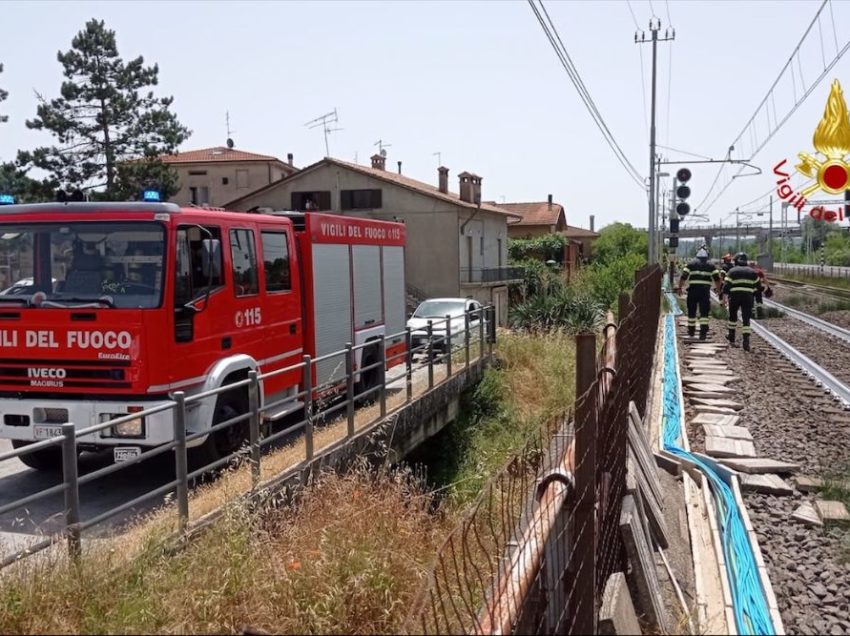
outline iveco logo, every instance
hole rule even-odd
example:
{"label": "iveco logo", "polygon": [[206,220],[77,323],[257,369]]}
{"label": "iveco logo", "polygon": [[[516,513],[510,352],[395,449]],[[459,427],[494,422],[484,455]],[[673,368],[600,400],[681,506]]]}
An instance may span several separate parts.
{"label": "iveco logo", "polygon": [[28,368],[28,377],[34,379],[47,379],[62,380],[66,378],[66,370],[59,368]]}

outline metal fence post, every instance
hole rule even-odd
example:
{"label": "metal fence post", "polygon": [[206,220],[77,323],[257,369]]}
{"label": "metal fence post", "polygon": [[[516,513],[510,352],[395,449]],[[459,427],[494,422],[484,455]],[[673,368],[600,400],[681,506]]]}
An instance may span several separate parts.
{"label": "metal fence post", "polygon": [[412,337],[412,329],[408,326],[405,331],[406,361],[406,371],[405,375],[406,393],[406,402],[410,402],[412,399],[412,394],[413,384],[412,380],[413,366]]}
{"label": "metal fence post", "polygon": [[482,307],[478,310],[479,314],[479,361],[483,358],[484,354],[484,329],[486,317],[486,312],[484,307]]}
{"label": "metal fence post", "polygon": [[349,341],[345,347],[346,383],[346,404],[347,426],[347,433],[348,437],[353,437],[355,430],[355,415],[354,392],[354,356],[353,345]]}
{"label": "metal fence post", "polygon": [[379,368],[378,366],[380,386],[379,391],[380,417],[382,418],[386,416],[387,409],[386,400],[386,340],[385,335],[381,335],[379,342]]}
{"label": "metal fence post", "polygon": [[452,342],[451,319],[451,315],[446,315],[446,333],[445,342],[446,354],[445,361],[447,374],[447,378],[451,377],[452,373],[452,355],[453,351]]}
{"label": "metal fence post", "polygon": [[468,368],[470,363],[470,336],[469,332],[470,326],[470,318],[469,311],[464,312],[464,339],[465,361],[465,367]]}
{"label": "metal fence post", "polygon": [[595,633],[596,553],[597,531],[596,508],[596,457],[598,393],[593,390],[596,373],[596,336],[592,332],[576,335],[576,407],[575,418],[576,496],[574,522],[576,528],[574,553],[577,557],[577,563],[571,564],[575,573],[575,581],[581,581],[575,588],[572,606],[574,613],[574,633],[585,634]]}
{"label": "metal fence post", "polygon": [[427,347],[428,369],[428,388],[431,389],[434,385],[434,377],[433,364],[434,360],[433,355],[433,321],[428,319],[427,326],[427,331],[428,343]]}
{"label": "metal fence post", "polygon": [[250,457],[251,467],[252,489],[256,489],[259,485],[261,476],[260,463],[261,459],[260,444],[260,390],[257,370],[249,370],[248,374],[250,382],[249,387],[249,409],[250,413],[249,424]]}
{"label": "metal fence post", "polygon": [[177,485],[176,492],[179,530],[183,532],[187,527],[189,515],[188,492],[188,469],[186,435],[186,415],[185,394],[182,390],[174,393],[174,399],[176,403],[173,420],[173,431],[175,443],[175,469]]}
{"label": "metal fence post", "polygon": [[496,331],[495,316],[495,307],[491,305],[488,309],[488,315],[489,319],[488,324],[488,335],[487,339],[488,347],[488,358],[492,358],[493,349],[493,345],[495,342]]}
{"label": "metal fence post", "polygon": [[312,416],[312,360],[310,355],[304,355],[303,360],[304,366],[302,383],[304,394],[303,398],[304,402],[305,438],[305,450],[306,460],[312,460],[314,453],[313,423]]}
{"label": "metal fence post", "polygon": [[81,557],[80,505],[78,477],[78,458],[75,427],[73,423],[62,424],[62,456],[65,512],[64,511],[69,554],[75,561]]}

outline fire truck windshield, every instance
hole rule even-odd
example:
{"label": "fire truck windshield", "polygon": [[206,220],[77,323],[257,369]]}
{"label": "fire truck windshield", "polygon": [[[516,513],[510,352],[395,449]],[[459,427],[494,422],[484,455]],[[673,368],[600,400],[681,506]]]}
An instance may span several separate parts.
{"label": "fire truck windshield", "polygon": [[160,306],[162,297],[165,232],[160,224],[149,222],[70,222],[60,223],[0,224],[0,301],[11,302],[14,298],[28,304],[36,293],[43,292],[41,307],[70,307],[93,303],[104,308],[151,308]]}

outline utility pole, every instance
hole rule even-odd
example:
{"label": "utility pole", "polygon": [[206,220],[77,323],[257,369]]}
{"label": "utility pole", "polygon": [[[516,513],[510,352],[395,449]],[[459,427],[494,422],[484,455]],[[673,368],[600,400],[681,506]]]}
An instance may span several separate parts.
{"label": "utility pole", "polygon": [[736,252],[740,252],[740,215],[739,208],[736,208],[735,215],[736,213]]}
{"label": "utility pole", "polygon": [[[657,262],[658,258],[655,241],[656,221],[655,196],[656,168],[656,101],[657,57],[657,42],[662,41],[672,41],[675,37],[675,30],[666,30],[664,38],[659,38],[658,33],[661,27],[661,23],[659,17],[650,18],[649,25],[652,46],[651,115],[649,161],[650,166],[649,185],[648,228],[649,234],[648,239],[648,263],[653,264]],[[641,31],[639,40],[637,32],[635,36],[635,42],[641,44],[646,42],[646,33]]]}
{"label": "utility pole", "polygon": [[773,197],[771,194],[769,201],[769,218],[768,241],[768,254],[771,270],[773,266],[773,245],[772,241],[773,225]]}

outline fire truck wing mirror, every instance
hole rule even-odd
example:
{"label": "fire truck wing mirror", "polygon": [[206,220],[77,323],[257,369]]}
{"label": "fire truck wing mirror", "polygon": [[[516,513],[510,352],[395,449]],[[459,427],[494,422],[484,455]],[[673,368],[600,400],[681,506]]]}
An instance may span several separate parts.
{"label": "fire truck wing mirror", "polygon": [[212,285],[212,281],[221,278],[221,242],[217,239],[204,239],[202,242],[202,266],[203,274],[208,280],[208,287]]}

